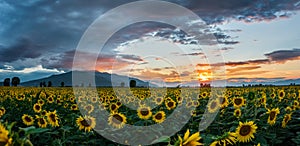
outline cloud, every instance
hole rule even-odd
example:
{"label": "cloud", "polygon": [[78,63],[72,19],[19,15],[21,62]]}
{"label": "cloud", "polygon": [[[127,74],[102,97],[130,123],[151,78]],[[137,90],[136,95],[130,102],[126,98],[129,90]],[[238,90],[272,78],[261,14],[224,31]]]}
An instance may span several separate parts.
{"label": "cloud", "polygon": [[246,0],[242,1],[238,0],[225,0],[227,1],[212,0],[208,1],[204,0],[194,0],[190,1],[185,2],[181,1],[182,5],[183,5],[195,12],[203,19],[209,24],[216,23],[220,23],[225,22],[231,19],[248,22],[265,21],[269,21],[277,18],[288,17],[291,15],[290,11],[295,11],[300,9],[299,5],[295,5],[299,2],[294,0],[281,1],[265,0],[266,1],[256,0]]}
{"label": "cloud", "polygon": [[10,46],[5,47],[5,46],[0,47],[0,62],[12,62],[18,60],[23,60],[27,58],[37,58],[41,56],[42,55],[42,51],[40,50],[44,47],[43,46],[36,44],[35,45],[32,41],[27,38],[22,38]]}
{"label": "cloud", "polygon": [[[88,2],[67,0],[61,1],[29,0],[25,2],[7,1],[1,1],[0,4],[0,63],[12,66],[16,69],[31,67],[41,64],[47,68],[70,69],[72,65],[72,53],[67,53],[73,51],[81,37],[90,24],[99,16],[111,9],[121,5],[133,1],[131,0],[127,1],[117,0],[112,1],[108,0],[93,0]],[[213,0],[209,1],[205,0],[194,0],[188,1],[180,0],[170,1],[188,8],[197,13],[207,24],[216,24],[229,21],[233,19],[246,22],[267,21],[279,18],[289,17],[292,13],[292,11],[299,10],[299,2],[291,0],[285,1],[274,1],[270,0],[264,1],[257,1],[245,0],[247,1],[233,0],[225,1]],[[179,29],[166,24],[150,22],[144,22],[130,25],[112,36],[103,49],[104,54],[116,55],[119,52],[114,49],[121,45],[125,45],[131,41],[147,36],[153,36],[171,40],[177,43],[186,44],[195,44],[197,43],[193,37],[186,34]],[[240,42],[225,33],[229,32],[237,32],[242,31],[237,29],[229,30],[220,30],[218,31],[214,28],[208,28],[208,32],[213,32],[219,43],[227,45],[234,45]],[[274,54],[265,54],[273,61],[282,61],[283,57]],[[130,60],[141,60],[133,56],[124,56],[124,62],[118,64],[130,64]],[[110,62],[114,59],[107,55],[102,61]],[[112,27],[108,25],[102,27],[107,28]],[[254,64],[255,62],[251,62],[245,64]],[[292,55],[289,59],[295,59]],[[125,61],[126,57],[130,59]],[[233,64],[239,62],[230,62]]]}
{"label": "cloud", "polygon": [[25,68],[21,70],[17,70],[13,68],[14,67],[7,65],[3,65],[7,68],[1,69],[0,70],[0,77],[1,81],[2,79],[16,77],[14,76],[20,77],[21,81],[22,82],[23,82],[36,79],[43,78],[43,77],[47,77],[54,74],[60,74],[65,72],[60,70],[54,69],[49,69],[45,68],[41,65],[35,66],[36,67]]}
{"label": "cloud", "polygon": [[269,53],[265,54],[266,57],[271,61],[281,63],[285,63],[287,61],[296,60],[300,60],[300,49],[294,49],[290,50],[279,50]]}
{"label": "cloud", "polygon": [[228,71],[229,74],[232,74],[233,73],[246,71],[253,70],[261,68],[261,66],[245,66],[243,67],[239,67],[227,69],[225,70]]}

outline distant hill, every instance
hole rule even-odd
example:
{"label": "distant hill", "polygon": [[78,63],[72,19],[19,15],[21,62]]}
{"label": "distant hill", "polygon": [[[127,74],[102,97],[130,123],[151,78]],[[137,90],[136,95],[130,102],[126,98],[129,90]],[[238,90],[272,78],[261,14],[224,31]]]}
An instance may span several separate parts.
{"label": "distant hill", "polygon": [[[72,76],[74,76],[76,80],[77,83],[74,83],[75,86],[84,86],[86,87],[90,85],[92,86],[103,87],[121,86],[122,82],[124,85],[124,87],[128,87],[129,85],[130,80],[135,80],[136,82],[136,86],[142,87],[146,87],[149,86],[149,83],[136,78],[126,77],[128,76],[123,76],[115,74],[111,74],[102,72],[92,71],[72,71],[65,73],[56,75],[48,76],[50,77],[34,80],[20,83],[21,86],[40,86],[40,82],[45,82],[47,86],[48,85],[48,81],[52,81],[52,86],[61,86],[61,82],[64,82],[65,87],[66,86],[72,86]],[[95,84],[92,83],[87,81],[87,79],[91,79],[88,81],[92,81],[95,80]],[[156,86],[152,84],[151,84],[150,86]]]}

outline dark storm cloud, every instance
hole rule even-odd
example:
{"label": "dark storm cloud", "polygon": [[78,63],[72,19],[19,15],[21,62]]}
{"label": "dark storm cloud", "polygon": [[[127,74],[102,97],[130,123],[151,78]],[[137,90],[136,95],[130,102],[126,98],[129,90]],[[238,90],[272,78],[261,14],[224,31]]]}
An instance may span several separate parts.
{"label": "dark storm cloud", "polygon": [[42,51],[41,51],[44,46],[43,46],[36,44],[35,44],[30,40],[26,38],[22,38],[16,42],[11,46],[6,46],[8,47],[2,46],[0,46],[0,62],[12,62],[20,59],[21,60],[25,59],[26,58],[36,58],[41,56],[42,55]]}
{"label": "dark storm cloud", "polygon": [[271,61],[277,62],[281,62],[283,63],[290,60],[299,60],[300,58],[300,49],[294,49],[290,50],[280,50],[265,54],[265,56],[267,56],[270,60]]}
{"label": "dark storm cloud", "polygon": [[211,1],[203,0],[195,0],[189,1],[181,2],[182,4],[196,13],[204,20],[208,23],[218,23],[226,21],[229,19],[234,19],[249,22],[258,21],[271,20],[276,18],[285,17],[289,17],[291,14],[287,11],[299,10],[298,0],[276,0],[278,1],[270,0],[221,0],[223,1],[217,0],[209,0]]}

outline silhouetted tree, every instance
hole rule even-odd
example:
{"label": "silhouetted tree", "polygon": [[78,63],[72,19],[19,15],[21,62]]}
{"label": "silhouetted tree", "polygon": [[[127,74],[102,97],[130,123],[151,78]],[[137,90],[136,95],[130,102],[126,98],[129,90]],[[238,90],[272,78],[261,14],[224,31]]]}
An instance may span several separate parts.
{"label": "silhouetted tree", "polygon": [[10,86],[10,78],[5,78],[7,79],[4,79],[3,85],[6,86]]}
{"label": "silhouetted tree", "polygon": [[43,87],[43,83],[41,81],[40,83],[40,87]]}
{"label": "silhouetted tree", "polygon": [[18,77],[13,77],[11,83],[13,86],[18,86],[16,85],[20,84],[20,78]]}
{"label": "silhouetted tree", "polygon": [[52,82],[50,81],[48,81],[48,87],[52,87]]}
{"label": "silhouetted tree", "polygon": [[42,84],[43,84],[43,87],[46,87],[46,82],[44,80]]}
{"label": "silhouetted tree", "polygon": [[136,87],[136,81],[134,80],[130,80],[130,87]]}
{"label": "silhouetted tree", "polygon": [[65,85],[65,83],[63,82],[61,82],[61,87],[64,87]]}

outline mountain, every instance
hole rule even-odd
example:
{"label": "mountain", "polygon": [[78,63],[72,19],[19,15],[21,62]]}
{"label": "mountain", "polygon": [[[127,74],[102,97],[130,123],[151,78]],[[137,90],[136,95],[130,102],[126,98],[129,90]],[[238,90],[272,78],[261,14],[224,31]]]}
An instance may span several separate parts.
{"label": "mountain", "polygon": [[[45,78],[35,80],[24,82],[19,85],[24,86],[40,86],[40,82],[45,82],[47,86],[49,81],[51,81],[53,87],[57,86],[61,86],[61,82],[64,82],[64,86],[72,86],[72,82],[76,86],[91,86],[104,87],[121,86],[122,82],[125,85],[123,86],[128,87],[131,79],[136,81],[136,86],[141,87],[145,87],[149,86],[149,83],[136,78],[129,77],[115,74],[111,74],[103,72],[93,71],[71,71],[66,73],[55,75],[50,76]],[[150,84],[150,86],[155,86],[157,85]],[[95,81],[95,83],[92,82]]]}

